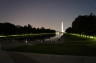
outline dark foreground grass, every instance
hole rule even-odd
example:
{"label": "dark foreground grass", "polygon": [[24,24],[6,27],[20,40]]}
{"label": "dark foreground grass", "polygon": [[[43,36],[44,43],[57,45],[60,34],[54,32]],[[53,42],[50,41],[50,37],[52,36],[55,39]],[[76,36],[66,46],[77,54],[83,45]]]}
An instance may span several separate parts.
{"label": "dark foreground grass", "polygon": [[[96,52],[95,41],[90,41],[89,39],[85,41],[85,39],[83,38],[77,37],[76,36],[72,36],[77,39],[78,38],[78,39],[79,40],[79,38],[81,39],[82,39],[82,41],[75,41],[71,41],[71,38],[70,39],[70,41],[64,43],[60,43],[52,44],[54,43],[49,44],[45,44],[31,45],[26,45],[12,49],[8,50],[11,51],[23,52],[36,53],[48,54],[52,54],[67,55],[72,55],[87,56],[96,56]],[[72,37],[71,35],[68,34],[67,37],[68,37]]]}
{"label": "dark foreground grass", "polygon": [[49,44],[35,45],[31,46],[27,45],[19,47],[14,49],[10,49],[10,51],[14,51],[23,52],[36,53],[50,54],[54,54],[65,55],[75,55],[88,56],[96,56],[96,47],[89,46],[85,45],[79,45],[65,44],[60,43],[58,44]]}

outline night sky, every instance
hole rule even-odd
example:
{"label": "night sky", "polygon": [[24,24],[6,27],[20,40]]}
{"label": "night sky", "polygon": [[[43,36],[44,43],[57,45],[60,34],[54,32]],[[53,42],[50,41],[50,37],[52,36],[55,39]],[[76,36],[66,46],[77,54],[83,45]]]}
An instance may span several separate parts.
{"label": "night sky", "polygon": [[77,16],[82,15],[89,15],[91,13],[96,14],[96,0],[0,0],[0,21],[1,23],[8,22],[12,23],[16,25],[20,25],[24,26],[25,25],[30,24],[34,27],[38,27],[39,28],[43,27],[53,29],[59,31],[61,30],[61,22],[65,23],[64,24],[64,30],[69,27],[70,27],[72,23],[75,19]]}

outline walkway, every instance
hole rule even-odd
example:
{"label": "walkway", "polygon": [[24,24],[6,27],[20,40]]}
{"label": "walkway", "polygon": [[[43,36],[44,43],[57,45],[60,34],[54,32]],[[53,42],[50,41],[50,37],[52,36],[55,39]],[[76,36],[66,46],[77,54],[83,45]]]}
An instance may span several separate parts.
{"label": "walkway", "polygon": [[84,56],[74,56],[62,55],[58,55],[44,54],[40,54],[32,53],[28,53],[14,52],[9,52],[1,51],[0,54],[0,63],[96,63],[96,57]]}

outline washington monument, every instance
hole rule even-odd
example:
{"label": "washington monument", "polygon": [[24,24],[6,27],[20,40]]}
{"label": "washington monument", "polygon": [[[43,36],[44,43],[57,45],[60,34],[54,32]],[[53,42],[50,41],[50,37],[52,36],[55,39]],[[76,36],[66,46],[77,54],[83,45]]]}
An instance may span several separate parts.
{"label": "washington monument", "polygon": [[61,24],[61,32],[64,32],[63,27],[63,21]]}

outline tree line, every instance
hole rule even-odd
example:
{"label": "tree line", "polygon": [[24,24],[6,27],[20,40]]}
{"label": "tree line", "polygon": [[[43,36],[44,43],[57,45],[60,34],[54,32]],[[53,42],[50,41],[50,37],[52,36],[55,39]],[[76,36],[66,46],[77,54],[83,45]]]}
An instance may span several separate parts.
{"label": "tree line", "polygon": [[92,13],[89,15],[79,15],[72,23],[72,27],[67,28],[66,31],[68,33],[75,33],[80,34],[83,35],[81,34],[88,35],[94,35],[92,36],[96,35],[96,15],[92,15],[94,14]]}
{"label": "tree line", "polygon": [[11,23],[5,22],[7,23],[0,23],[0,35],[11,35],[16,34],[14,35],[19,34],[28,34],[41,33],[55,33],[57,31],[50,29],[45,29],[44,27],[40,28],[37,28],[33,27],[29,24],[24,26],[16,25],[15,25]]}

